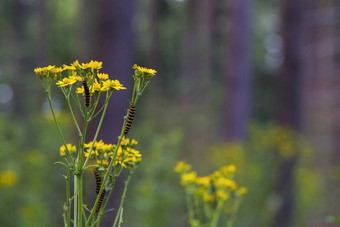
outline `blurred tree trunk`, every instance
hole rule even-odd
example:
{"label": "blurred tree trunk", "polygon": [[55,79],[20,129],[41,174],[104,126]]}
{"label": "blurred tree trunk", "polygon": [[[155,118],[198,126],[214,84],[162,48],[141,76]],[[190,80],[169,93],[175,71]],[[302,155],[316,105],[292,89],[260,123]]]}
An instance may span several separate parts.
{"label": "blurred tree trunk", "polygon": [[182,124],[184,129],[187,130],[186,137],[186,143],[183,150],[195,151],[196,156],[202,155],[205,151],[212,134],[212,123],[213,119],[211,116],[211,89],[212,71],[211,67],[212,55],[212,45],[211,41],[212,35],[212,17],[214,6],[214,1],[208,0],[188,0],[186,3],[186,20],[182,42],[181,57],[181,74],[182,78],[181,85],[181,108],[183,116],[183,120]]}
{"label": "blurred tree trunk", "polygon": [[225,77],[226,103],[224,110],[222,135],[224,139],[235,140],[241,140],[245,138],[247,128],[247,124],[250,116],[250,85],[252,76],[251,73],[251,62],[250,58],[251,44],[251,11],[252,1],[250,0],[241,1],[237,0],[230,0],[230,23],[231,27],[229,33],[229,52],[225,72],[226,77]]}
{"label": "blurred tree trunk", "polygon": [[[116,0],[100,0],[95,3],[89,2],[90,4],[94,4],[90,11],[95,12],[96,16],[93,23],[96,29],[92,38],[90,40],[90,47],[93,51],[93,59],[104,62],[101,72],[108,73],[111,79],[118,79],[128,90],[116,91],[112,96],[108,106],[99,136],[106,143],[117,143],[117,138],[120,134],[123,121],[123,117],[126,113],[127,108],[129,108],[129,101],[132,93],[133,79],[132,77],[133,71],[132,67],[133,63],[133,42],[132,23],[134,15],[134,0],[128,0],[122,1]],[[121,188],[118,186],[122,183],[118,183],[107,208],[117,208],[119,203]],[[112,215],[107,215],[103,217],[102,226],[112,226]],[[98,116],[96,122],[92,122],[89,134],[94,135],[95,131],[99,118]],[[138,104],[137,106],[137,115],[138,113]],[[93,136],[88,139],[92,140]],[[133,131],[133,126],[131,130]]]}
{"label": "blurred tree trunk", "polygon": [[116,142],[117,136],[120,134],[124,116],[129,105],[128,101],[130,98],[132,90],[133,82],[132,76],[133,72],[132,66],[133,62],[133,44],[132,21],[134,13],[134,1],[130,0],[121,1],[101,0],[96,3],[96,8],[91,10],[97,13],[94,27],[97,29],[94,32],[93,40],[91,40],[90,47],[94,50],[93,59],[104,62],[102,72],[108,73],[111,79],[117,79],[129,90],[116,91],[113,95],[108,106],[107,111],[100,134],[100,137],[107,143]]}
{"label": "blurred tree trunk", "polygon": [[[288,126],[299,131],[301,126],[301,97],[303,92],[301,81],[305,72],[304,66],[303,49],[303,45],[305,45],[305,4],[304,0],[299,1],[291,0],[281,0],[281,31],[283,42],[283,62],[278,77],[278,85],[277,90],[278,94],[277,107],[277,115],[278,121],[281,125]],[[292,225],[293,212],[295,207],[294,200],[294,191],[295,187],[294,176],[295,166],[297,159],[298,148],[295,146],[295,154],[290,157],[284,159],[279,167],[275,190],[280,202],[276,214],[273,226],[280,227],[287,227]]]}
{"label": "blurred tree trunk", "polygon": [[25,85],[24,87],[25,82],[23,67],[24,60],[25,54],[24,56],[25,51],[24,47],[25,47],[24,43],[25,39],[25,26],[26,6],[23,1],[17,0],[12,0],[12,13],[13,33],[13,37],[12,42],[10,47],[9,58],[11,59],[10,63],[11,73],[13,76],[13,80],[12,85],[14,96],[13,94],[12,107],[12,111],[14,115],[21,116],[25,114],[25,99],[23,94],[25,94]]}
{"label": "blurred tree trunk", "polygon": [[183,97],[182,102],[184,109],[191,109],[194,105],[199,106],[204,110],[209,108],[209,92],[211,81],[211,50],[212,22],[212,17],[214,1],[208,0],[197,1],[195,0],[187,0],[186,23],[183,41],[182,44],[182,58],[183,56],[182,65],[182,73],[183,77],[182,86]]}

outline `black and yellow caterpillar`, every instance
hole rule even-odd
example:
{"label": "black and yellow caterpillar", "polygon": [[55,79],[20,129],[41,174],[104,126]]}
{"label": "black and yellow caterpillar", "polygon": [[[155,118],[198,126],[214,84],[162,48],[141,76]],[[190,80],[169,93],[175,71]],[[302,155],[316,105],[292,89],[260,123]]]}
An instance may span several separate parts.
{"label": "black and yellow caterpillar", "polygon": [[88,107],[90,104],[90,95],[89,88],[87,84],[87,82],[85,79],[83,82],[84,94],[85,92],[84,98],[84,102],[86,107]]}
{"label": "black and yellow caterpillar", "polygon": [[128,117],[127,122],[125,129],[124,134],[127,135],[131,127],[135,114],[135,105],[133,104],[131,104]]}

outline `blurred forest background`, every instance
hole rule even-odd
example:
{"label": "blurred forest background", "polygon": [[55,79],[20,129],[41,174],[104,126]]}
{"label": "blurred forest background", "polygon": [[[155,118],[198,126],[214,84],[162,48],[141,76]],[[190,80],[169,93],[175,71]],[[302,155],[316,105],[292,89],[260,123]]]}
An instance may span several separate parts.
{"label": "blurred forest background", "polygon": [[[62,226],[62,209],[65,198],[64,166],[53,164],[60,159],[58,150],[61,144],[56,128],[51,118],[43,90],[33,71],[37,67],[68,64],[78,59],[81,63],[91,60],[104,61],[102,71],[119,80],[130,90],[117,93],[109,107],[100,136],[107,143],[115,143],[127,108],[132,86],[133,64],[155,69],[159,72],[139,103],[130,136],[138,140],[143,159],[131,183],[124,212],[124,226],[188,226],[184,193],[173,170],[178,159],[188,161],[202,176],[226,164],[235,164],[237,168],[236,180],[250,189],[237,216],[235,226],[308,226],[312,227],[335,226],[327,216],[340,214],[340,119],[340,103],[336,98],[340,91],[340,6],[338,0],[256,0],[147,0],[143,1],[91,0],[0,0],[0,159],[0,216],[1,226]],[[55,92],[54,106],[60,109],[58,117],[70,141],[77,136],[65,107],[62,94]],[[88,172],[85,195],[90,205],[94,198],[94,176]],[[111,226],[112,220],[108,214],[102,226]]]}

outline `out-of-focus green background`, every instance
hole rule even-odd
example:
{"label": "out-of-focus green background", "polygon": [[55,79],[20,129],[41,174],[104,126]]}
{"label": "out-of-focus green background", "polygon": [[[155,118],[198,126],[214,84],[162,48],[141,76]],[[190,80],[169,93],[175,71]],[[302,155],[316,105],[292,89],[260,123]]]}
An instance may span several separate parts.
{"label": "out-of-focus green background", "polygon": [[[138,104],[131,136],[140,142],[139,149],[143,155],[143,160],[133,178],[124,211],[124,226],[188,226],[184,194],[173,168],[178,160],[188,161],[199,174],[206,175],[226,164],[235,164],[237,168],[236,181],[249,188],[236,219],[235,226],[307,226],[311,227],[334,226],[329,216],[340,215],[339,194],[340,160],[340,104],[338,100],[340,83],[339,70],[340,44],[339,40],[340,16],[338,0],[322,0],[260,0],[256,1],[220,0],[147,0],[143,1],[77,0],[1,0],[0,5],[0,194],[0,226],[62,226],[62,209],[65,198],[64,167],[54,163],[61,160],[58,152],[61,142],[51,117],[40,82],[32,71],[35,67],[68,64],[77,59],[81,62],[92,60],[104,61],[102,71],[119,80],[130,90],[117,93],[110,104],[100,137],[107,143],[114,143],[119,132],[132,87],[133,63],[159,71]],[[58,118],[69,142],[75,142],[77,137],[60,91],[55,88],[52,104],[59,110]],[[85,181],[85,195],[87,204],[92,204],[94,197],[94,176],[86,172]],[[108,214],[102,226],[111,226],[112,218]],[[116,194],[118,201],[120,186]]]}

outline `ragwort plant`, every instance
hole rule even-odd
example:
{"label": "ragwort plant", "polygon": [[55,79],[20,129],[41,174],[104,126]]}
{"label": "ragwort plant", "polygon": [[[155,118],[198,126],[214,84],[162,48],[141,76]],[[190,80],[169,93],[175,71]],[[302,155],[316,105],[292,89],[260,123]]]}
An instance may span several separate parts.
{"label": "ragwort plant", "polygon": [[[222,211],[228,217],[225,226],[228,227],[232,227],[234,222],[235,216],[238,210],[243,197],[249,191],[244,187],[238,187],[233,178],[236,168],[234,165],[229,165],[221,167],[220,170],[213,172],[211,175],[199,177],[195,171],[191,171],[191,165],[179,160],[174,170],[176,173],[180,174],[181,180],[180,184],[184,187],[188,212],[189,218],[189,223],[191,227],[216,227],[219,221]],[[224,209],[228,205],[228,209]]]}
{"label": "ragwort plant", "polygon": [[[138,143],[135,139],[126,138],[132,123],[135,113],[135,107],[139,98],[141,97],[151,78],[157,73],[155,70],[134,65],[134,85],[130,102],[130,107],[126,114],[122,128],[116,144],[105,144],[102,140],[98,140],[98,136],[111,96],[117,91],[127,89],[117,80],[110,80],[108,74],[98,72],[102,67],[102,62],[94,61],[80,64],[77,60],[69,65],[64,65],[60,67],[50,65],[42,68],[38,67],[34,71],[41,81],[48,100],[53,117],[63,144],[60,148],[60,156],[64,158],[64,162],[57,162],[67,167],[66,184],[66,200],[63,214],[64,226],[70,227],[72,223],[74,227],[87,226],[99,226],[103,216],[108,210],[106,208],[113,191],[117,179],[124,170],[128,170],[128,174],[125,184],[120,203],[114,220],[113,227],[122,225],[123,219],[123,205],[130,179],[136,168],[142,159],[142,155],[135,148]],[[60,127],[53,108],[51,99],[52,95],[51,85],[55,83],[60,88],[65,98],[79,136],[79,140],[78,147],[66,141]],[[84,171],[88,168],[93,168],[96,181],[96,190],[97,196],[95,202],[88,207],[83,201],[83,179]],[[100,114],[100,119],[93,140],[91,141],[85,141],[87,129],[90,122]],[[77,120],[75,110],[82,115],[81,120]],[[101,97],[105,98],[104,104],[99,101]],[[71,191],[71,184],[73,183],[73,191]],[[71,208],[73,205],[73,215]]]}

